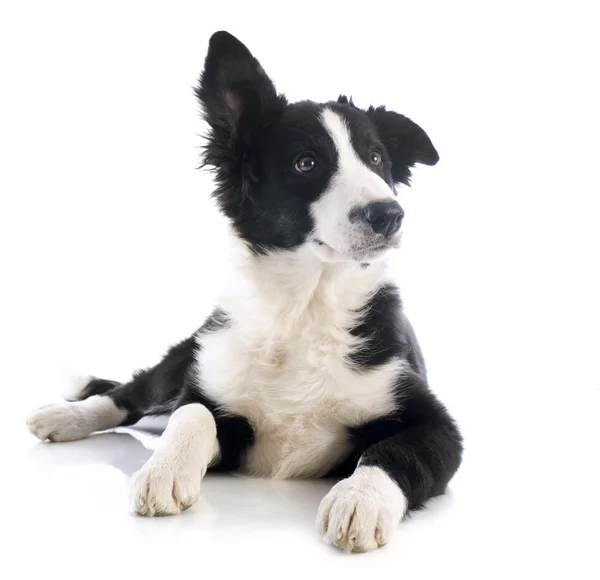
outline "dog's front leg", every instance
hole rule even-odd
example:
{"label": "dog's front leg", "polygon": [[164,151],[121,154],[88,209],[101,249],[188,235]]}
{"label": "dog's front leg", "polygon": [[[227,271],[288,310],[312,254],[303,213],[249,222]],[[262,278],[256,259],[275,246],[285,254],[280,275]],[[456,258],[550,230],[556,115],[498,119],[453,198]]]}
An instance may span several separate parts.
{"label": "dog's front leg", "polygon": [[192,505],[198,497],[201,481],[210,463],[218,456],[219,446],[217,441],[215,420],[209,410],[201,404],[193,403],[178,408],[172,415],[165,431],[160,438],[157,449],[141,470],[133,475],[131,483],[131,497],[133,510],[141,515],[152,516],[177,514]]}
{"label": "dog's front leg", "polygon": [[402,377],[399,388],[403,395],[402,406],[394,416],[383,418],[353,430],[358,449],[364,449],[353,474],[335,485],[321,503],[317,518],[317,529],[331,544],[347,551],[369,551],[386,544],[406,512],[419,506],[432,497],[443,493],[448,483],[460,465],[462,453],[462,438],[455,423],[444,407],[431,392],[423,379],[411,373]]}

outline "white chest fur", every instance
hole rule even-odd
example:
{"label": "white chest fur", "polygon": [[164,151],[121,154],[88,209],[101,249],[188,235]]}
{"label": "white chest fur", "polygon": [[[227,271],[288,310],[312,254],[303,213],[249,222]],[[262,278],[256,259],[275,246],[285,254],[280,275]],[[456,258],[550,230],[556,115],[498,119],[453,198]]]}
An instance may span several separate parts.
{"label": "white chest fur", "polygon": [[235,279],[220,304],[233,320],[231,326],[202,337],[198,359],[202,388],[226,410],[246,417],[254,428],[256,440],[246,457],[244,467],[251,474],[281,478],[318,476],[327,472],[347,451],[346,427],[359,424],[390,412],[393,406],[392,387],[402,363],[394,361],[364,373],[351,367],[346,356],[361,344],[348,331],[360,318],[359,310],[381,283],[384,265],[376,264],[364,269],[358,264],[322,263],[307,247],[291,253],[255,257],[241,247],[235,261]]}

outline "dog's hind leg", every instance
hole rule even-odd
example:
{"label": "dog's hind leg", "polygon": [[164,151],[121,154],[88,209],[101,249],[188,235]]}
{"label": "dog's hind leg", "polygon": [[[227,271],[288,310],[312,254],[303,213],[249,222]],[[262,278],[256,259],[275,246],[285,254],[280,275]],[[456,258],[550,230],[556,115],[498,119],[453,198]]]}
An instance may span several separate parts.
{"label": "dog's hind leg", "polygon": [[[153,368],[137,372],[131,381],[123,384],[102,379],[91,379],[81,385],[78,393],[71,397],[69,401],[42,407],[36,410],[28,417],[27,424],[31,432],[41,440],[62,441],[71,441],[84,438],[94,432],[108,429],[123,425],[131,425],[148,415],[170,414],[185,402],[194,380],[193,367],[195,363],[195,339],[191,337],[170,349],[161,362]],[[200,402],[196,396],[195,401]]]}
{"label": "dog's hind leg", "polygon": [[[195,354],[198,348],[195,338],[191,337],[172,348],[157,366],[136,373],[130,382],[122,384],[101,379],[93,379],[87,382],[73,400],[40,408],[32,413],[28,420],[29,429],[41,440],[66,441],[81,439],[96,431],[135,423],[144,416],[170,414],[169,424],[160,438],[155,452],[143,467],[131,479],[132,510],[147,516],[176,514],[192,505],[198,496],[201,480],[210,464],[220,458],[216,421],[209,408],[210,404],[196,387]],[[237,457],[248,440],[248,429],[240,431],[246,434],[237,445],[229,445]],[[236,423],[236,417],[221,417],[222,424],[229,422],[228,432],[240,433],[239,425],[232,432],[231,425]],[[231,453],[226,453],[223,464],[227,466],[232,462]]]}

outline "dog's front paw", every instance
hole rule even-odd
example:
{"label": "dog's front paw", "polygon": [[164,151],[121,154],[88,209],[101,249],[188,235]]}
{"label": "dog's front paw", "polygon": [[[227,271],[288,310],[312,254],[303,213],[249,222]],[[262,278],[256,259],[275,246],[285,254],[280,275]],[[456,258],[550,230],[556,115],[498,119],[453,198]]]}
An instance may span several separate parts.
{"label": "dog's front paw", "polygon": [[373,550],[386,544],[406,511],[406,500],[403,493],[396,483],[381,469],[376,467],[358,467],[352,476],[336,484],[321,502],[317,517],[317,528],[321,535],[331,544],[348,552],[364,552]]}
{"label": "dog's front paw", "polygon": [[186,470],[179,469],[167,462],[154,462],[151,458],[146,465],[132,476],[130,487],[132,510],[139,514],[146,516],[156,516],[175,515],[188,508],[196,502],[199,494],[201,482],[205,469],[195,469],[191,466]]}

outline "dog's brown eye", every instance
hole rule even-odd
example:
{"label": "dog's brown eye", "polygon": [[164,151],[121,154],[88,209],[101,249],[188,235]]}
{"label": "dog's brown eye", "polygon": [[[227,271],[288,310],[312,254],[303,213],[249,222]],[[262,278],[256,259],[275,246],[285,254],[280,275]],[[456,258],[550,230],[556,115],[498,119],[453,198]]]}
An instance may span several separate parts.
{"label": "dog's brown eye", "polygon": [[382,158],[381,153],[377,150],[373,150],[370,154],[370,161],[373,166],[377,167],[381,166],[382,162]]}
{"label": "dog's brown eye", "polygon": [[316,161],[314,157],[310,156],[305,156],[297,161],[295,166],[296,171],[303,173],[309,172],[315,169],[316,165]]}

